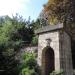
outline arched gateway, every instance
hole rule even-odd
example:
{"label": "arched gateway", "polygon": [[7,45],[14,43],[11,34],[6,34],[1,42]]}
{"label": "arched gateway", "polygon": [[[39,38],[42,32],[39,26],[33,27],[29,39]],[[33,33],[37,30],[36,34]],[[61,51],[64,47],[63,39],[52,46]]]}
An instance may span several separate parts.
{"label": "arched gateway", "polygon": [[[38,36],[38,61],[37,59],[39,66],[40,66],[42,71],[42,75],[50,75],[48,74],[54,70],[57,72],[59,72],[62,68],[64,72],[64,74],[62,75],[73,75],[73,66],[75,66],[71,64],[75,62],[75,61],[71,61],[74,60],[75,56],[74,58],[74,54],[73,52],[75,52],[74,50],[75,48],[73,45],[75,45],[75,44],[72,45],[73,47],[71,48],[71,38],[68,33],[64,30],[64,25],[62,24],[57,24],[59,25],[55,25],[51,26],[49,25],[45,27],[43,27],[35,31],[35,32]],[[72,51],[71,50],[72,48]]]}
{"label": "arched gateway", "polygon": [[54,64],[54,52],[52,48],[48,46],[44,48],[42,52],[42,75],[50,75],[51,72],[54,71],[54,67],[55,69]]}

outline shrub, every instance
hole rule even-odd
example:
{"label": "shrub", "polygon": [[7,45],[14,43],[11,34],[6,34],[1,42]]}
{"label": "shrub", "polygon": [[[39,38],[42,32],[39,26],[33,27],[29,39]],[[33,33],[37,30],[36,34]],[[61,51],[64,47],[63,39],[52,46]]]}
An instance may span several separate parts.
{"label": "shrub", "polygon": [[36,75],[36,73],[34,69],[24,68],[22,71],[22,75]]}
{"label": "shrub", "polygon": [[22,64],[20,66],[20,75],[40,75],[40,73],[39,66],[37,64],[36,57],[35,53],[29,53],[27,52],[23,54],[22,59]]}
{"label": "shrub", "polygon": [[51,73],[49,74],[52,75],[63,75],[63,70],[59,70],[61,71],[54,71]]}
{"label": "shrub", "polygon": [[31,44],[33,45],[37,45],[38,43],[38,36],[36,36],[32,38],[32,40]]}

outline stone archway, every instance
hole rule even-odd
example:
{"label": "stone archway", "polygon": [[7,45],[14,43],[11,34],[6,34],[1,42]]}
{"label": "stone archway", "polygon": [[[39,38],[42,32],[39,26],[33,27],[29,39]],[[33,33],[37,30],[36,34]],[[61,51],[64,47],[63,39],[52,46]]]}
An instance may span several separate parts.
{"label": "stone archway", "polygon": [[42,52],[42,75],[50,75],[51,72],[54,71],[55,67],[54,66],[54,52],[52,48],[48,46],[44,48]]}

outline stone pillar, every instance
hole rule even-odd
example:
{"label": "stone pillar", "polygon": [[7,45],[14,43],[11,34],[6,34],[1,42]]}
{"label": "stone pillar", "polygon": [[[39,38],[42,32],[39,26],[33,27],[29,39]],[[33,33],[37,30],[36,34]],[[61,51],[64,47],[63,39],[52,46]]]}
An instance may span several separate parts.
{"label": "stone pillar", "polygon": [[59,38],[58,40],[53,42],[54,44],[54,49],[53,47],[55,54],[55,71],[58,72],[60,71],[60,58],[59,45]]}
{"label": "stone pillar", "polygon": [[[65,32],[64,32],[61,34],[62,38],[60,38],[61,42],[60,44],[61,46],[60,52],[63,52],[59,54],[62,54],[60,55],[61,59],[59,60],[63,61],[60,63],[63,65],[62,68],[64,72],[64,75],[73,75],[73,71],[72,62],[72,58],[71,47],[71,43],[70,36]],[[61,45],[61,43],[62,43],[62,44]]]}

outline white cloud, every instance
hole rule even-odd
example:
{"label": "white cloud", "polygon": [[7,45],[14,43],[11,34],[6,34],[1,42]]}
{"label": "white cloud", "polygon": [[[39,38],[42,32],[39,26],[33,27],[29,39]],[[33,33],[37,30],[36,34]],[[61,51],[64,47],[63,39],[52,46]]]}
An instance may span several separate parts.
{"label": "white cloud", "polygon": [[27,8],[27,4],[30,3],[30,0],[0,0],[0,16],[5,15],[9,15],[10,17],[13,13],[14,16],[16,12],[17,13],[23,9],[26,9]]}
{"label": "white cloud", "polygon": [[25,3],[30,3],[31,0],[19,0]]}

